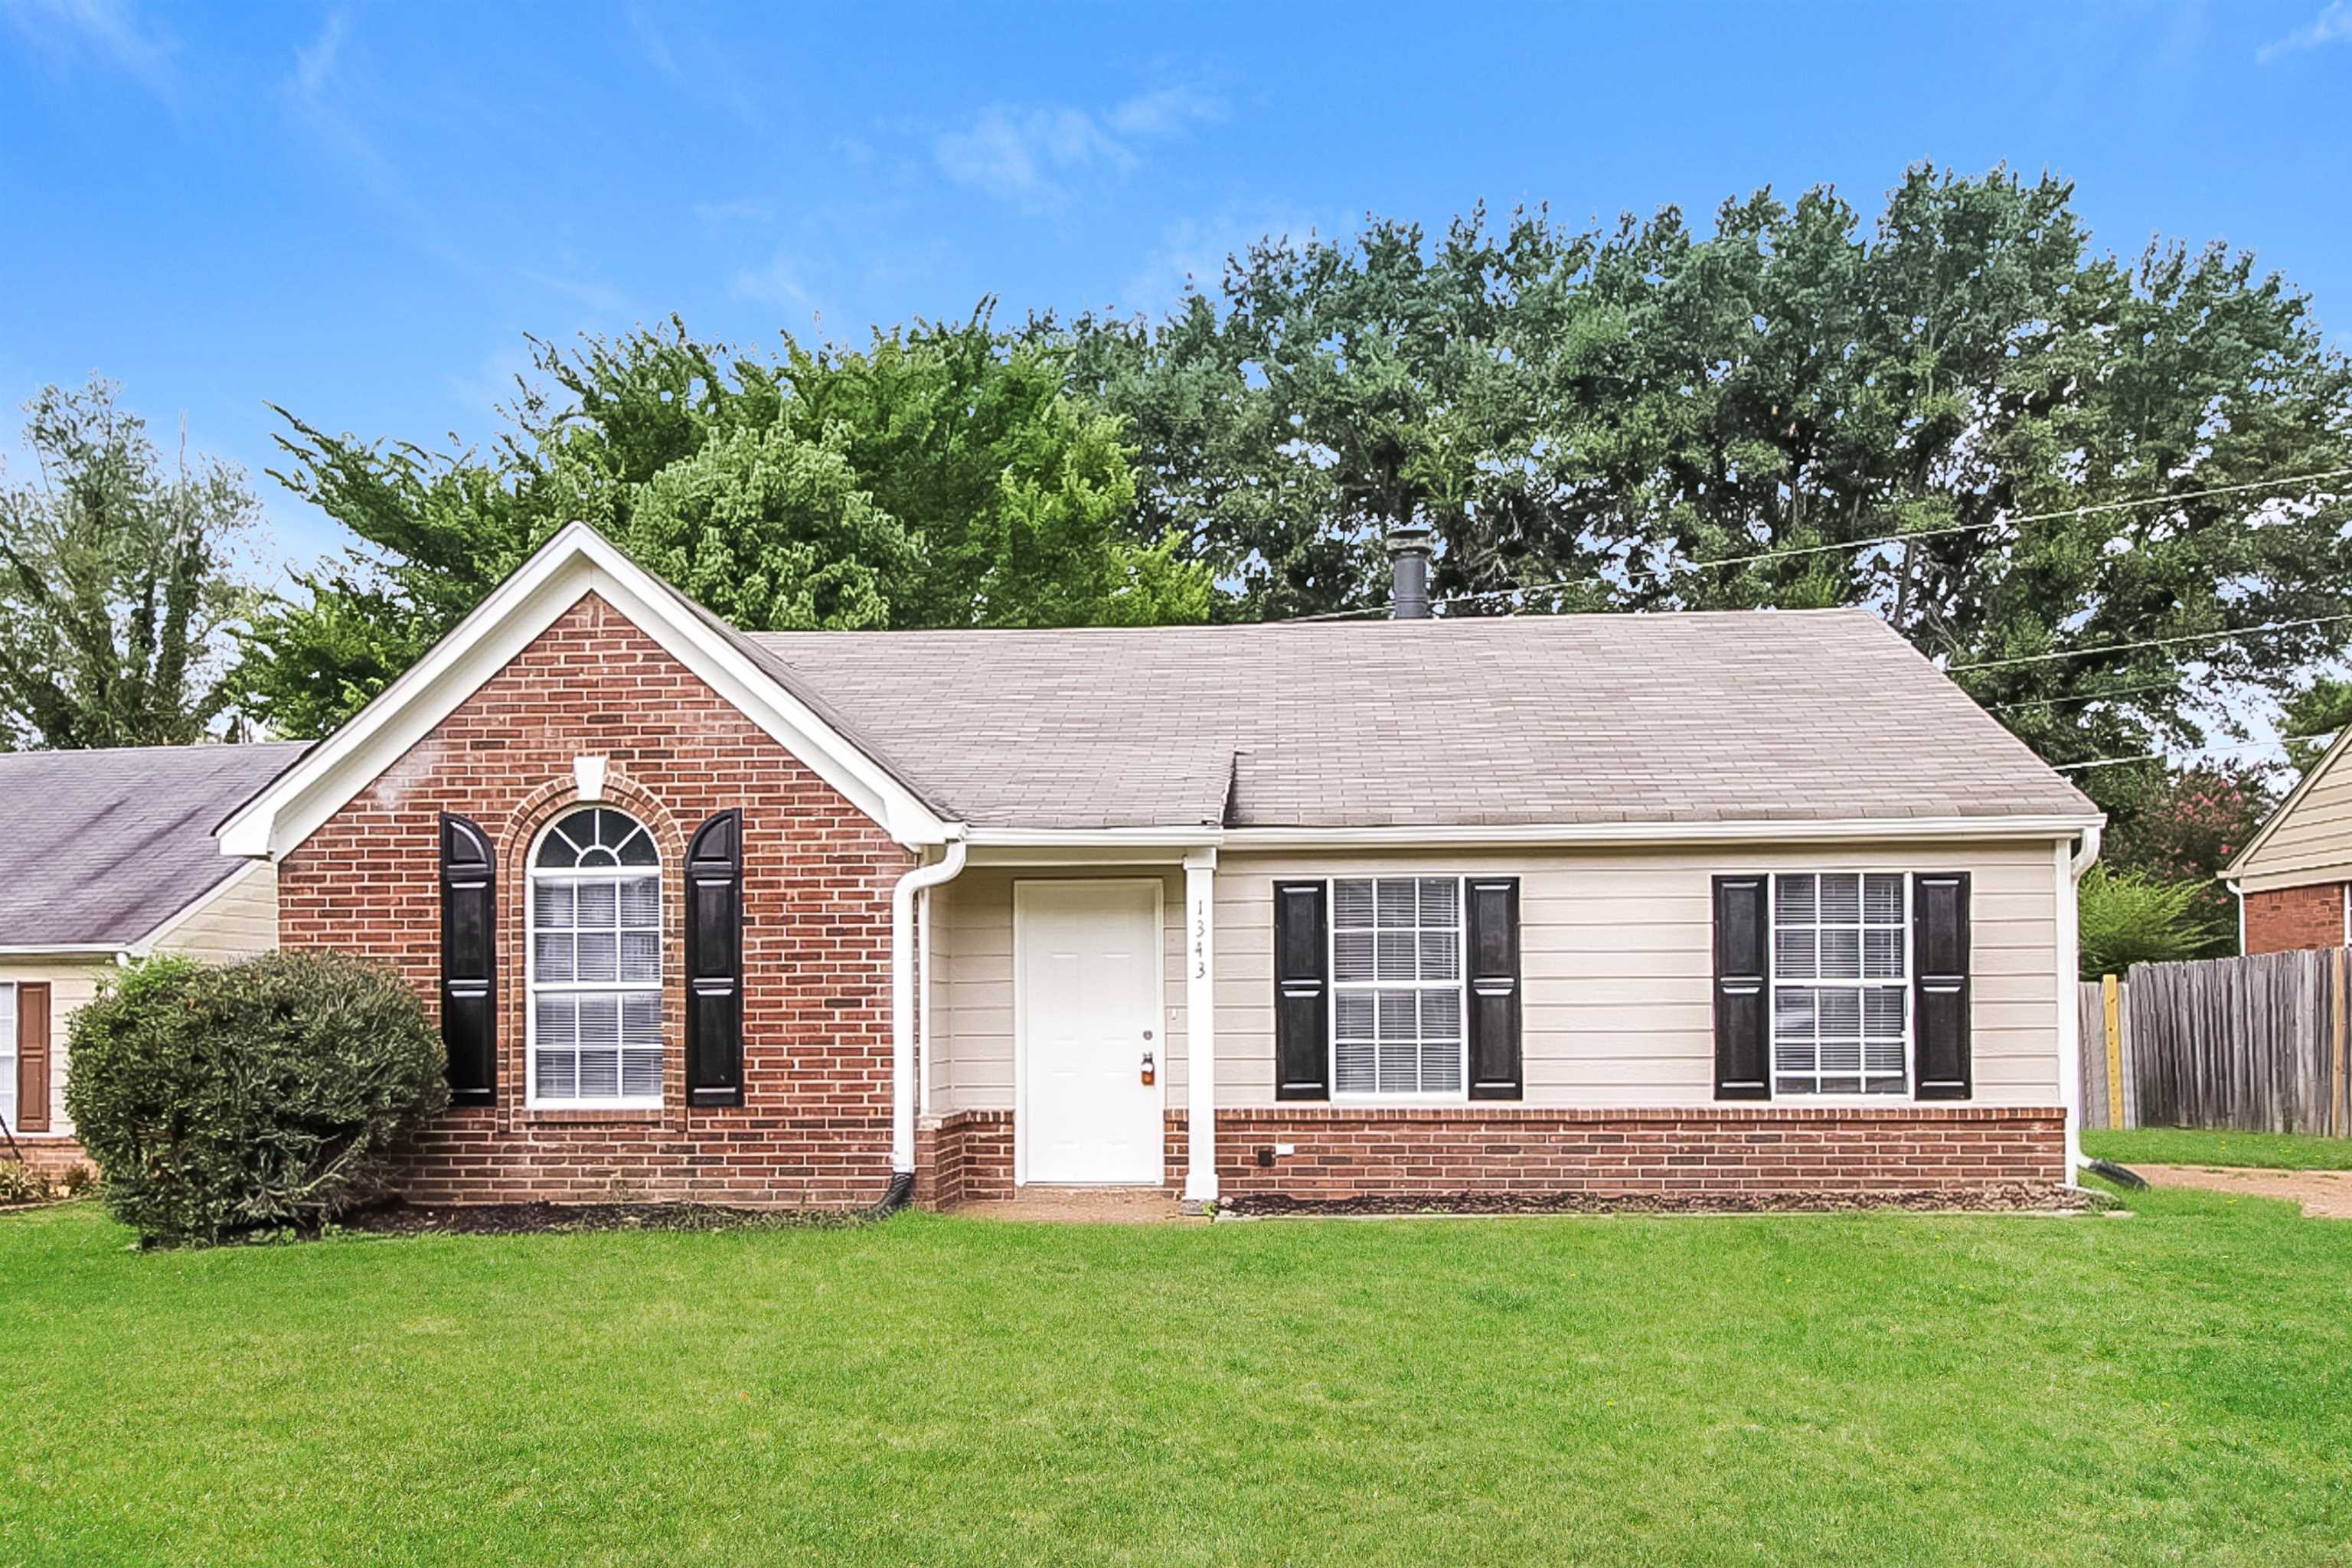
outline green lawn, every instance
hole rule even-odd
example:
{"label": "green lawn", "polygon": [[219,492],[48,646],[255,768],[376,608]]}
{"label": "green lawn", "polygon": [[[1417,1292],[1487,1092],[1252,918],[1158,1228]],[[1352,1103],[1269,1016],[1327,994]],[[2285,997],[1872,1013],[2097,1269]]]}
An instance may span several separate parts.
{"label": "green lawn", "polygon": [[2253,1132],[2155,1128],[2083,1132],[2082,1142],[2086,1155],[2122,1163],[2187,1164],[2295,1170],[2352,1170],[2352,1139]]}
{"label": "green lawn", "polygon": [[1273,1223],[1174,1229],[1023,1226],[912,1215],[856,1230],[330,1240],[308,1245],[140,1256],[91,1205],[0,1217],[0,1386],[7,1400],[0,1561],[33,1563],[2312,1563],[2352,1561],[2352,1226],[2302,1219],[2286,1205],[2177,1192],[2135,1194],[2136,1218],[1871,1215]]}

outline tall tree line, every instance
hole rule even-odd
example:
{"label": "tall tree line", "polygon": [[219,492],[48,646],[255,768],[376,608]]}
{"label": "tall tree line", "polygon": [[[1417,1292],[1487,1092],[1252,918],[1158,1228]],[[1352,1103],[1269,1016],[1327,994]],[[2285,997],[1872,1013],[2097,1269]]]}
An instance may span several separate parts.
{"label": "tall tree line", "polygon": [[[583,518],[727,617],[751,627],[941,626],[1263,619],[1375,613],[1386,595],[1382,535],[1410,519],[1436,531],[1435,590],[1447,615],[1864,605],[1946,668],[2021,737],[2058,765],[2187,747],[2253,710],[2325,717],[2352,701],[2314,678],[2352,641],[2346,478],[2299,479],[2352,468],[2352,364],[2327,346],[2306,297],[2241,251],[2159,241],[2127,259],[2094,246],[2063,180],[1917,167],[1868,216],[1830,188],[1727,200],[1702,228],[1673,208],[1591,228],[1475,209],[1437,230],[1376,217],[1352,236],[1261,242],[1166,315],[969,320],[877,331],[866,343],[743,351],[698,340],[676,321],[572,348],[535,344],[536,374],[486,450],[336,435],[288,413],[277,479],[346,525],[351,549],[239,621],[235,683],[187,705],[206,722],[229,700],[280,733],[320,734],[365,704],[563,521]],[[2075,774],[2124,824],[2168,786],[2157,763]],[[112,721],[32,726],[15,697],[16,728],[66,744]]]}

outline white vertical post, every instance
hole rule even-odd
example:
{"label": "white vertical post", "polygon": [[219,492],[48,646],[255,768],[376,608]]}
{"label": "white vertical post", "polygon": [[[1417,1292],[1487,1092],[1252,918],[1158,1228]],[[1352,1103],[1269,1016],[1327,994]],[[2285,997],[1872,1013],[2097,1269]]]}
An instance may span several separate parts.
{"label": "white vertical post", "polygon": [[2061,1100],[2065,1113],[2065,1185],[2076,1185],[2082,1157],[2080,1136],[2083,1121],[2081,1050],[2078,983],[2079,959],[2077,882],[2096,858],[2101,841],[2097,827],[2084,832],[2079,847],[2062,839],[2055,847],[2056,937],[2053,954],[2058,999],[2057,1015]]}
{"label": "white vertical post", "polygon": [[1185,966],[1188,1152],[1183,1200],[1189,1204],[1212,1204],[1218,1196],[1215,1142],[1215,1073],[1213,910],[1217,852],[1213,847],[1188,851],[1183,861],[1185,879]]}

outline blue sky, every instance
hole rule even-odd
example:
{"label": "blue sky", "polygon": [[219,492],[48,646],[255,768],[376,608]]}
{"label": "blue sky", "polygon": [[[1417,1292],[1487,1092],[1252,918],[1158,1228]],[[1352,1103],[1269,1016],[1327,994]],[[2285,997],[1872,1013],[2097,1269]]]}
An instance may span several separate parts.
{"label": "blue sky", "polygon": [[[1727,195],[1832,182],[1869,212],[1910,161],[2066,174],[2102,245],[2134,253],[2154,234],[2245,246],[2312,293],[2336,342],[2352,348],[2351,0],[2234,4],[1481,5],[846,7],[272,3],[174,8],[127,0],[0,0],[0,389],[14,405],[44,383],[104,371],[156,427],[258,470],[271,458],[272,402],[326,427],[424,441],[487,435],[530,332],[557,339],[680,313],[699,334],[759,344],[781,329],[861,338],[869,323],[963,313],[992,292],[1008,314],[1097,305],[1157,310],[1260,233],[1349,230],[1368,210],[1441,223],[1471,204],[1544,203],[1574,222],[1678,204],[1702,218]],[[335,543],[333,528],[262,479],[279,553],[303,557]]]}

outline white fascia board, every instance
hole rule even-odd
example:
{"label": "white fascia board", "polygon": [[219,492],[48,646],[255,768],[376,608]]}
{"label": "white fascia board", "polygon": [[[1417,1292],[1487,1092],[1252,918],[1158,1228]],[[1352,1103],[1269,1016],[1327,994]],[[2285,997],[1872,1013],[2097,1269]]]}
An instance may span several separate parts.
{"label": "white fascia board", "polygon": [[217,842],[226,856],[276,859],[294,847],[419,742],[588,593],[596,593],[904,845],[942,843],[947,828],[919,799],[724,639],[677,604],[668,593],[593,530],[577,523],[566,527],[364,710],[222,825]]}
{"label": "white fascia board", "polygon": [[129,950],[120,943],[36,944],[0,945],[0,960],[72,959],[91,959],[114,960],[129,955]]}
{"label": "white fascia board", "polygon": [[248,860],[171,915],[123,950],[128,956],[137,958],[148,957],[160,942],[229,893],[259,873],[264,863],[257,860]]}
{"label": "white fascia board", "polygon": [[1077,829],[970,828],[969,841],[976,851],[1012,849],[1183,850],[1216,847],[1232,851],[1331,848],[1397,848],[1474,847],[1779,843],[2071,840],[2102,827],[2103,816],[2049,816],[1614,823],[1221,828],[1121,827]]}

